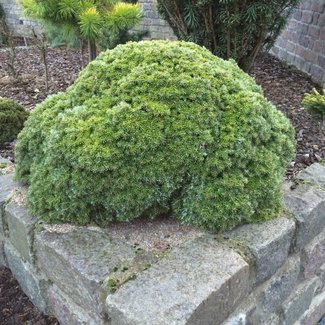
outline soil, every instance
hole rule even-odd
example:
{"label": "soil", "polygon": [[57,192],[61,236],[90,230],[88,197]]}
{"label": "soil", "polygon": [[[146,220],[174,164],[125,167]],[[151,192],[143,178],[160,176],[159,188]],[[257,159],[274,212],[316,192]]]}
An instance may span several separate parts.
{"label": "soil", "polygon": [[53,317],[45,316],[30,302],[28,298],[22,291],[18,283],[12,276],[11,272],[6,268],[0,266],[0,324],[5,325],[59,325],[59,322]]}
{"label": "soil", "polygon": [[[297,153],[295,158],[287,169],[286,177],[290,179],[298,172],[313,163],[325,157],[325,133],[321,126],[321,119],[302,107],[301,102],[305,93],[310,92],[313,87],[319,88],[309,77],[293,68],[285,65],[269,54],[265,54],[259,57],[251,73],[262,87],[267,98],[277,106],[291,121],[296,131],[297,147]],[[32,110],[36,104],[41,102],[50,94],[65,90],[76,78],[83,62],[87,62],[85,55],[82,62],[79,50],[69,50],[60,48],[48,50],[49,90],[45,89],[44,70],[39,51],[35,46],[31,48],[19,48],[15,65],[19,75],[18,80],[9,75],[6,63],[8,59],[8,50],[0,49],[0,96],[14,99],[25,106],[27,110]],[[38,324],[55,325],[59,324],[55,318],[42,315],[31,303],[26,296],[22,293],[16,280],[14,280],[9,270],[5,268],[0,268],[0,324]],[[14,162],[14,142],[6,144],[0,148],[0,156],[7,158]],[[140,241],[142,237],[141,233],[129,239]],[[113,235],[120,232],[120,226],[111,230]],[[159,231],[158,236],[162,236]]]}

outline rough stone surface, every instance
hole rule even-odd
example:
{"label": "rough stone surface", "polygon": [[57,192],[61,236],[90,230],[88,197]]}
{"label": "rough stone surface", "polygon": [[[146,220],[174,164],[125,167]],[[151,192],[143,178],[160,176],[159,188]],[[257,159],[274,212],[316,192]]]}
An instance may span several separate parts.
{"label": "rough stone surface", "polygon": [[314,297],[311,304],[309,308],[304,314],[300,320],[293,325],[312,325],[317,324],[320,319],[324,316],[325,312],[325,291]]}
{"label": "rough stone surface", "polygon": [[156,0],[139,0],[138,2],[143,10],[144,16],[140,24],[133,29],[136,32],[143,32],[147,31],[148,35],[144,38],[151,39],[163,39],[176,40],[177,38],[174,33],[172,29],[169,25],[168,22],[161,18],[158,13]]}
{"label": "rough stone surface", "polygon": [[[6,175],[1,175],[0,178],[0,266],[2,265],[6,265],[6,262],[4,254],[4,242],[6,229],[6,225],[4,221],[3,215],[4,209],[4,205],[6,201],[10,194],[17,184],[17,183],[13,181],[13,177],[10,173]],[[5,162],[3,158],[1,158],[0,163]]]}
{"label": "rough stone surface", "polygon": [[48,297],[51,308],[53,313],[59,321],[61,325],[81,325],[79,324],[88,325],[99,325],[105,323],[95,315],[90,314],[77,305],[56,286],[52,285],[48,292]]}
{"label": "rough stone surface", "polygon": [[257,311],[254,316],[254,324],[264,324],[271,314],[278,312],[281,306],[284,301],[291,293],[294,289],[297,284],[300,270],[300,260],[299,256],[291,256],[280,270],[269,280],[264,284],[262,284],[262,287],[257,290]]}
{"label": "rough stone surface", "polygon": [[299,179],[311,182],[319,185],[325,188],[325,166],[318,163],[315,163],[305,169],[300,173],[299,172],[298,179]]}
{"label": "rough stone surface", "polygon": [[15,35],[25,37],[31,36],[32,30],[33,27],[37,31],[41,28],[35,21],[28,19],[23,15],[23,11],[21,6],[17,0],[0,0],[0,4],[1,4],[5,12],[6,23],[9,28]]}
{"label": "rough stone surface", "polygon": [[282,217],[259,224],[251,224],[238,227],[231,231],[226,233],[226,236],[236,240],[247,246],[255,257],[256,269],[256,283],[260,283],[268,278],[277,271],[286,260],[288,256],[289,251],[295,228],[295,223],[293,220]]}
{"label": "rough stone surface", "polygon": [[3,206],[10,194],[17,185],[17,183],[13,181],[13,175],[12,174],[8,174],[4,175],[1,175],[0,178],[0,241],[2,236],[4,235],[3,222]]}
{"label": "rough stone surface", "polygon": [[252,321],[254,313],[255,313],[256,309],[256,296],[251,294],[249,297],[245,298],[244,302],[239,306],[236,310],[222,325],[253,325]]}
{"label": "rough stone surface", "polygon": [[7,159],[0,156],[0,164],[11,164],[11,161]]}
{"label": "rough stone surface", "polygon": [[99,315],[99,294],[101,285],[104,279],[117,267],[131,264],[136,255],[136,251],[131,247],[111,240],[107,235],[102,232],[81,227],[64,233],[59,233],[43,231],[35,236],[35,250],[39,268],[44,271],[48,278],[53,282],[78,305],[86,310],[96,310]]}
{"label": "rough stone surface", "polygon": [[106,301],[108,314],[111,318],[112,325],[135,325],[139,324],[143,325],[152,324],[158,325],[167,324],[218,324],[224,321],[237,304],[247,295],[249,286],[249,266],[237,253],[219,243],[211,237],[204,237],[188,243],[184,247],[176,249],[151,268],[140,275],[134,280],[127,283],[114,293],[108,296]]}
{"label": "rough stone surface", "polygon": [[325,227],[325,189],[320,188],[306,184],[300,184],[293,190],[287,190],[284,197],[286,209],[295,216],[298,225],[296,233],[296,249],[299,250],[303,248],[310,241],[322,231]]}
{"label": "rough stone surface", "polygon": [[325,262],[325,228],[322,233],[321,233],[316,237],[303,249],[302,254],[302,267],[305,278],[309,278],[313,276],[320,268]]}
{"label": "rough stone surface", "polygon": [[9,234],[9,238],[12,244],[18,251],[23,259],[26,261],[32,262],[33,229],[37,221],[37,218],[31,216],[24,207],[18,205],[18,204],[10,202],[5,209],[5,217],[8,224]]}
{"label": "rough stone surface", "polygon": [[319,283],[321,283],[317,291],[317,293],[321,293],[321,292],[325,291],[325,262],[319,269],[317,272],[317,276],[318,275],[321,282]]}
{"label": "rough stone surface", "polygon": [[3,266],[7,266],[6,258],[5,257],[4,246],[4,242],[0,241],[0,267]]}
{"label": "rough stone surface", "polygon": [[313,279],[305,282],[299,285],[293,293],[288,298],[284,303],[282,308],[283,314],[282,325],[290,324],[294,324],[303,314],[309,307],[314,296],[316,290],[320,283],[319,278],[315,277]]}
{"label": "rough stone surface", "polygon": [[36,269],[33,268],[28,262],[24,263],[18,253],[15,249],[10,243],[5,243],[5,252],[8,263],[9,268],[19,283],[22,289],[32,302],[36,306],[44,313],[48,313],[48,309],[45,294],[48,285],[48,281],[43,277],[37,273]]}

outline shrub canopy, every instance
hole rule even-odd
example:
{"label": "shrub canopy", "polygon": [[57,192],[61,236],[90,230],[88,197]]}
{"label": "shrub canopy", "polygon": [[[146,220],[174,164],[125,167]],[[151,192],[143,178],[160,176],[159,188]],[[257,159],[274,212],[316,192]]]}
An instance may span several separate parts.
{"label": "shrub canopy", "polygon": [[24,108],[13,100],[6,98],[0,97],[0,145],[4,143],[4,142],[8,142],[14,140],[23,127],[23,125],[28,115]]}
{"label": "shrub canopy", "polygon": [[32,213],[54,222],[74,222],[82,225],[91,222],[104,225],[113,220],[129,221],[142,215],[147,215],[152,218],[171,209],[174,216],[183,222],[214,230],[224,229],[246,222],[265,220],[275,216],[281,205],[281,185],[286,165],[291,160],[294,150],[293,129],[286,118],[265,99],[259,86],[233,62],[225,61],[214,56],[211,52],[192,43],[160,41],[145,41],[118,46],[113,50],[104,52],[84,69],[75,83],[66,92],[50,96],[34,110],[19,137],[16,153],[18,179],[29,183],[29,203]]}

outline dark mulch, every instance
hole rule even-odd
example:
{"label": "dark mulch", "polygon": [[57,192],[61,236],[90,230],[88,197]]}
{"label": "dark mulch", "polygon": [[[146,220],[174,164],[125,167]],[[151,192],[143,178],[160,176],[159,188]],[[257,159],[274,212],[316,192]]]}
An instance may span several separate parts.
{"label": "dark mulch", "polygon": [[[287,171],[287,178],[291,178],[300,170],[313,163],[325,157],[325,134],[319,119],[301,106],[301,101],[305,92],[309,92],[315,85],[310,78],[294,69],[286,66],[270,55],[264,55],[259,58],[251,74],[255,77],[264,90],[266,97],[276,105],[291,121],[296,130],[297,146],[297,154]],[[30,110],[48,95],[59,91],[63,91],[75,80],[81,65],[80,54],[78,50],[55,49],[49,49],[48,59],[50,82],[49,92],[46,92],[43,74],[43,68],[37,48],[20,48],[16,67],[21,73],[20,79],[16,80],[8,76],[5,63],[8,54],[4,49],[0,50],[0,96],[13,98]],[[7,269],[0,269],[0,324],[58,324],[57,320],[41,315],[20,290],[18,285]],[[15,143],[11,143],[0,149],[0,156],[9,158],[14,161],[13,149]]]}
{"label": "dark mulch", "polygon": [[318,161],[325,157],[325,131],[321,126],[321,121],[320,116],[313,114],[302,107],[301,102],[306,92],[310,92],[313,87],[320,88],[309,77],[294,68],[286,66],[281,61],[270,55],[265,55],[257,61],[252,73],[256,80],[262,87],[266,97],[280,109],[290,120],[296,131],[297,149],[296,157],[287,171],[287,177],[292,178],[295,174],[313,163]]}
{"label": "dark mulch", "polygon": [[0,266],[0,324],[5,325],[59,325],[59,322],[53,317],[45,316],[35,307],[33,305],[29,300],[27,296],[23,293],[18,283],[12,276],[11,272],[6,268]]}

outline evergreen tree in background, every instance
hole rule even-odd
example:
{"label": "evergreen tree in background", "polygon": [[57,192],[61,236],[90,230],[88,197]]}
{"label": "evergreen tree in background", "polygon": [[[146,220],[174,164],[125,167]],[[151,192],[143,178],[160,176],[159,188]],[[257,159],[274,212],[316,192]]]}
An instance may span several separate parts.
{"label": "evergreen tree in background", "polygon": [[263,49],[270,49],[273,45],[277,37],[284,27],[289,16],[294,8],[299,4],[300,0],[158,0],[158,5],[160,13],[167,19],[179,39],[194,42],[207,48],[216,55],[226,59],[233,58],[238,64],[242,68],[247,71],[250,69],[258,54]]}
{"label": "evergreen tree in background", "polygon": [[118,36],[121,30],[126,31],[136,25],[140,20],[142,16],[142,12],[138,4],[124,3],[117,0],[20,0],[26,14],[41,21],[46,26],[50,29],[53,26],[61,30],[66,40],[70,40],[74,38],[87,41],[89,48],[89,59],[92,60],[96,57],[96,46],[100,38],[107,33],[113,38]]}

